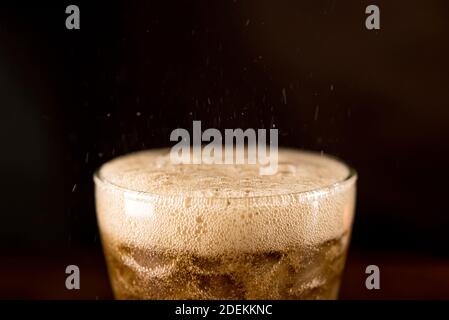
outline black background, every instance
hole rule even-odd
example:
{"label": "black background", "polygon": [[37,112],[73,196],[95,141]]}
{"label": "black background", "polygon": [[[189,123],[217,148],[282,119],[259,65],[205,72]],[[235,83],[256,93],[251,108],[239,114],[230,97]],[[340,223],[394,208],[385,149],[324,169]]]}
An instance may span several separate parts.
{"label": "black background", "polygon": [[[2,216],[0,225],[1,275],[0,298],[110,298],[95,216],[92,174],[105,161],[130,151],[170,145],[169,134],[175,127],[191,128],[193,120],[201,120],[204,128],[279,128],[281,145],[322,151],[342,157],[358,171],[358,202],[348,269],[360,272],[364,262],[381,265],[391,257],[408,257],[387,276],[392,279],[411,270],[410,279],[417,279],[413,290],[434,293],[433,298],[449,297],[449,291],[431,286],[443,286],[433,268],[443,271],[449,258],[448,171],[449,154],[449,3],[445,1],[239,1],[103,1],[17,2],[0,4],[0,126],[1,138]],[[82,294],[67,293],[64,287],[64,269],[67,264],[85,265],[89,286]],[[370,31],[365,28],[365,7],[376,3],[381,9],[381,31]],[[81,12],[81,30],[66,30],[65,7],[77,3]],[[405,281],[394,284],[393,293],[377,297],[408,298]],[[359,290],[343,285],[344,298],[360,298]]]}

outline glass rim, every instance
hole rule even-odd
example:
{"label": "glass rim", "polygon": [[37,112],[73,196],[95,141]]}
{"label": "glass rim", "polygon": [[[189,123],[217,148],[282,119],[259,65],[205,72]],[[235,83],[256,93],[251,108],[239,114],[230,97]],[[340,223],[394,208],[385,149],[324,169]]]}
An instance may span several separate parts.
{"label": "glass rim", "polygon": [[188,198],[192,200],[201,200],[205,201],[222,200],[233,200],[231,201],[271,198],[296,197],[305,197],[325,193],[330,190],[336,189],[356,181],[358,177],[357,171],[351,166],[336,156],[326,154],[326,157],[329,157],[337,161],[343,165],[348,169],[348,175],[344,178],[337,181],[331,184],[307,190],[296,192],[289,192],[276,194],[266,195],[242,196],[197,196],[171,195],[159,194],[154,192],[140,191],[126,188],[118,185],[100,176],[100,172],[103,165],[96,169],[93,175],[93,178],[95,185],[103,185],[113,189],[121,191],[128,194],[134,194],[140,198],[147,197],[150,199],[176,199],[183,200]]}

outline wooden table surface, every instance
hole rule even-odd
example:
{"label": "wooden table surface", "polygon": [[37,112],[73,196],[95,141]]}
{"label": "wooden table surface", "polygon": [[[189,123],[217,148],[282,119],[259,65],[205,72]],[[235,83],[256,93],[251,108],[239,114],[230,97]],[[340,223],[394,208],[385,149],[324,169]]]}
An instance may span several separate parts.
{"label": "wooden table surface", "polygon": [[[102,255],[98,253],[82,251],[68,254],[59,253],[32,255],[5,255],[0,264],[0,299],[111,299],[112,295]],[[381,253],[351,251],[347,261],[340,294],[340,299],[449,299],[449,259],[441,259],[418,255],[397,252]],[[69,291],[65,287],[65,267],[70,264],[79,265],[81,272],[81,289]],[[365,275],[366,266],[374,264],[380,267],[380,290],[367,290],[365,286],[366,273]]]}

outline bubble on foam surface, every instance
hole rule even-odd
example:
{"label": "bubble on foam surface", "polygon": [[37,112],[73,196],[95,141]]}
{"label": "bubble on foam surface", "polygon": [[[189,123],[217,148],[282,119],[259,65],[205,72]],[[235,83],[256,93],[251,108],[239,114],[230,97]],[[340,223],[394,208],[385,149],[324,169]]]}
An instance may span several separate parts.
{"label": "bubble on foam surface", "polygon": [[[332,158],[313,153],[291,150],[279,149],[279,173],[271,176],[260,176],[258,165],[174,165],[170,163],[169,150],[155,150],[136,153],[118,158],[106,164],[100,169],[97,181],[96,199],[99,221],[104,237],[108,237],[107,241],[132,244],[145,248],[160,247],[166,249],[186,250],[201,254],[213,254],[230,250],[254,251],[263,250],[282,250],[290,246],[313,245],[339,236],[349,228],[351,224],[355,190],[353,180],[330,188],[325,188],[345,179],[349,174],[349,169],[343,164]],[[129,191],[135,191],[139,199],[126,197]],[[126,209],[141,210],[136,214],[129,213]],[[132,199],[142,205],[128,205]]]}

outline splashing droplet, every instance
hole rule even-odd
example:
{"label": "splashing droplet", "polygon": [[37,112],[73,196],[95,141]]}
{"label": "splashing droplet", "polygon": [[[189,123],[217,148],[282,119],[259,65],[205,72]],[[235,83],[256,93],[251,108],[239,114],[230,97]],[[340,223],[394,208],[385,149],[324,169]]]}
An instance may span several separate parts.
{"label": "splashing droplet", "polygon": [[287,104],[286,89],[284,88],[282,89],[282,93],[283,103],[286,104]]}

